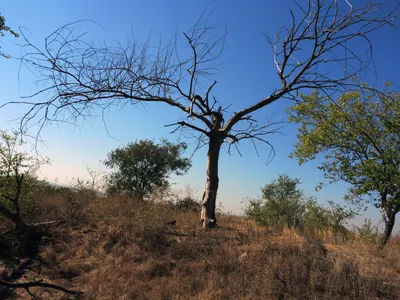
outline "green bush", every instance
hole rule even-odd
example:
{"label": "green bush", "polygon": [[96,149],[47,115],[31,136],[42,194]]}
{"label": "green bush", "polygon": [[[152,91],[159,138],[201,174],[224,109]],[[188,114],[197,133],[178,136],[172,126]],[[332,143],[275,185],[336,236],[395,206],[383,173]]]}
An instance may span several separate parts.
{"label": "green bush", "polygon": [[262,193],[262,199],[255,200],[251,200],[250,203],[245,212],[247,217],[255,220],[260,225],[278,227],[286,226],[291,228],[299,226],[305,209],[302,191],[296,188],[300,181],[299,179],[292,179],[285,175],[280,175],[277,179],[266,185],[261,189]]}
{"label": "green bush", "polygon": [[345,227],[346,221],[354,217],[355,213],[352,209],[330,202],[328,207],[321,205],[317,202],[315,198],[310,198],[305,204],[305,212],[302,219],[302,224],[301,229],[304,233],[308,233],[315,234],[322,230],[330,230],[337,234],[347,233],[348,231]]}
{"label": "green bush", "polygon": [[315,198],[310,198],[305,204],[306,209],[302,219],[302,229],[308,229],[312,230],[315,228],[322,228],[327,229],[330,225],[330,214],[329,210],[319,204]]}
{"label": "green bush", "polygon": [[375,244],[378,242],[379,238],[378,228],[377,227],[372,225],[372,223],[370,219],[366,219],[365,218],[364,223],[361,227],[356,227],[356,233],[359,240],[364,243],[369,244]]}
{"label": "green bush", "polygon": [[322,229],[329,229],[335,232],[342,232],[346,221],[355,215],[354,211],[346,207],[330,202],[328,207],[319,204],[315,198],[306,199],[302,191],[296,187],[301,181],[298,179],[292,179],[285,175],[280,175],[277,180],[273,181],[262,188],[262,199],[251,200],[245,212],[247,217],[256,221],[259,225],[277,228],[281,228],[285,227],[292,228],[298,228],[304,231],[311,232],[316,232]]}

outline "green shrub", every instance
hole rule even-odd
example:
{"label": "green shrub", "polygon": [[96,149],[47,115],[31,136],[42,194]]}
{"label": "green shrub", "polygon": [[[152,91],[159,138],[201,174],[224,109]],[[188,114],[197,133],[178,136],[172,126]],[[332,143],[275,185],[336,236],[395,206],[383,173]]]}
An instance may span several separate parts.
{"label": "green shrub", "polygon": [[277,180],[273,181],[262,188],[262,199],[250,200],[245,212],[247,217],[256,221],[259,225],[277,228],[287,227],[292,228],[299,228],[307,232],[315,233],[322,229],[323,230],[329,229],[335,232],[341,232],[346,229],[344,226],[347,220],[351,218],[355,215],[354,211],[346,207],[330,202],[328,207],[319,204],[315,198],[305,199],[303,192],[296,187],[300,181],[299,179],[292,179],[285,175],[280,175]]}
{"label": "green shrub", "polygon": [[356,231],[358,239],[362,242],[368,244],[375,244],[378,242],[379,238],[378,228],[376,226],[372,225],[372,223],[370,219],[366,219],[365,218],[364,223],[361,227],[356,227]]}
{"label": "green shrub", "polygon": [[267,226],[280,227],[284,226],[291,227],[297,227],[300,223],[305,209],[302,191],[296,188],[300,181],[299,179],[292,179],[285,175],[280,175],[277,179],[266,185],[261,189],[262,193],[262,199],[256,200],[251,200],[250,203],[245,212],[247,217],[255,220],[260,225]]}
{"label": "green shrub", "polygon": [[317,200],[314,198],[310,198],[305,204],[306,209],[302,220],[302,227],[305,228],[311,227],[316,228],[325,228],[329,227],[330,223],[330,212],[324,207],[318,204]]}

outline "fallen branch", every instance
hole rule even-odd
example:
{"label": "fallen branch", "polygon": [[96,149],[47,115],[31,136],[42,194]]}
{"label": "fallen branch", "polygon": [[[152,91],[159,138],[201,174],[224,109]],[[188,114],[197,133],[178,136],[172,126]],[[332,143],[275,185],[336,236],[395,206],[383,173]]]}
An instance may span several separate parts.
{"label": "fallen branch", "polygon": [[79,295],[83,293],[79,291],[70,290],[60,286],[53,284],[47,283],[40,281],[31,282],[17,283],[12,283],[1,280],[0,281],[0,286],[2,286],[14,289],[23,288],[27,290],[29,294],[30,293],[29,288],[34,287],[40,287],[49,288],[64,292],[65,293],[73,295]]}
{"label": "fallen branch", "polygon": [[42,222],[29,224],[32,226],[36,227],[43,226],[54,225],[58,225],[62,224],[66,222],[65,220],[52,220],[54,221],[50,221]]}

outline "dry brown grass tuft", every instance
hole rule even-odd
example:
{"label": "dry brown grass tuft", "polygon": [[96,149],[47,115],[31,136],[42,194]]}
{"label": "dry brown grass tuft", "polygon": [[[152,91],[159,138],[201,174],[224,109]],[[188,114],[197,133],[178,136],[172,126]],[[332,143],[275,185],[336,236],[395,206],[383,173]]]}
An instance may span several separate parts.
{"label": "dry brown grass tuft", "polygon": [[[332,233],[307,234],[303,235],[291,230],[276,232],[257,226],[252,222],[240,217],[220,215],[218,229],[206,231],[199,229],[198,214],[173,211],[170,206],[158,203],[144,203],[121,198],[85,199],[72,199],[67,195],[41,195],[40,208],[35,220],[47,220],[62,219],[66,222],[52,229],[52,242],[40,248],[36,264],[37,277],[78,289],[84,292],[83,299],[399,299],[400,291],[400,238],[393,239],[383,251],[372,245],[363,244],[355,239],[332,236]],[[31,290],[46,299],[60,299],[61,294],[42,290]],[[19,293],[19,297],[29,299],[27,294]]]}

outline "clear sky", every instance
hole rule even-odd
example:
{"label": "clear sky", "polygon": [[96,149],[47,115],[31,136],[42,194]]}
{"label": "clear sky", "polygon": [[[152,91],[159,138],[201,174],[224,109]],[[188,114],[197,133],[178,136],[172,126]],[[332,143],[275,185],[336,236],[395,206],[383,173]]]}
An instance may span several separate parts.
{"label": "clear sky", "polygon": [[[78,0],[62,1],[1,1],[0,13],[5,16],[7,25],[13,28],[24,27],[30,38],[35,43],[42,45],[45,37],[56,29],[70,22],[86,19],[94,21],[101,25],[83,23],[81,27],[87,26],[90,38],[97,43],[125,42],[132,30],[137,40],[142,41],[150,34],[158,41],[160,35],[167,40],[174,35],[189,29],[210,1],[159,0],[133,1]],[[212,77],[219,81],[213,93],[224,104],[232,103],[232,108],[237,110],[257,101],[270,94],[279,84],[270,48],[263,33],[273,34],[279,26],[288,25],[290,21],[289,7],[294,7],[293,0],[263,1],[216,0],[211,3],[211,22],[226,26],[229,31],[219,69]],[[110,110],[105,117],[107,128],[101,118],[93,118],[86,122],[81,122],[75,126],[54,123],[47,126],[41,135],[47,144],[40,146],[40,151],[52,159],[52,165],[43,168],[42,173],[50,182],[57,178],[62,183],[68,183],[75,177],[87,178],[86,165],[96,170],[108,151],[139,139],[165,137],[172,141],[183,140],[178,134],[173,134],[163,125],[177,121],[181,116],[174,110],[162,105],[127,106],[120,110]],[[346,190],[346,184],[335,184],[315,193],[315,186],[323,180],[323,175],[317,168],[318,160],[298,167],[297,161],[287,158],[296,140],[296,125],[285,123],[281,134],[272,135],[268,138],[275,148],[276,155],[272,163],[266,164],[269,149],[260,145],[258,157],[251,143],[243,143],[240,147],[243,157],[235,153],[230,156],[223,151],[220,163],[220,190],[218,200],[227,212],[242,213],[243,199],[258,197],[261,186],[283,173],[300,178],[302,182],[301,187],[307,196],[316,196],[321,203],[331,200],[341,203]],[[398,74],[400,62],[397,58],[400,44],[400,32],[387,28],[372,35],[376,70],[368,78],[370,84],[381,86],[384,80],[393,82],[399,87]],[[17,60],[0,59],[0,103],[16,100],[37,90],[34,76],[25,68],[21,68]],[[205,182],[206,152],[204,148],[195,154],[192,168],[186,176],[172,179],[178,188],[188,184],[202,193]],[[279,121],[286,118],[284,110],[289,104],[284,99],[266,108],[256,114],[258,120],[269,119]],[[17,123],[10,120],[20,117],[26,108],[15,106],[0,110],[0,127],[6,129],[17,128]],[[3,51],[17,57],[23,52],[17,45],[23,40],[5,37],[0,40]],[[377,223],[381,217],[376,209],[372,208],[358,219],[371,218]],[[351,1],[356,6],[366,1]],[[193,148],[191,143],[188,154]]]}

